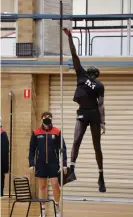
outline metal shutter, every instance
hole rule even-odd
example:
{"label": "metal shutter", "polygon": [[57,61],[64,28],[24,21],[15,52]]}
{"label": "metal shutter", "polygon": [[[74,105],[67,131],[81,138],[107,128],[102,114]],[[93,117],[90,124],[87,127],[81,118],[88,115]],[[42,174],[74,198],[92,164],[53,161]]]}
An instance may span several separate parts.
{"label": "metal shutter", "polygon": [[[88,200],[92,199],[117,200],[129,200],[133,199],[133,75],[105,75],[100,77],[100,80],[105,84],[105,100],[106,122],[106,135],[102,135],[102,146],[104,161],[104,168],[105,180],[107,188],[107,193],[99,193],[97,184],[98,176],[98,171],[94,153],[90,131],[89,126],[81,145],[79,155],[77,160],[76,169],[77,181],[70,183],[64,187],[64,198],[80,200],[80,199],[84,199]],[[70,161],[70,155],[73,139],[76,115],[76,111],[78,107],[73,101],[73,95],[76,84],[76,75],[64,75],[63,82],[64,94],[64,125],[63,134],[67,145],[68,157],[68,166]],[[60,128],[60,79],[59,75],[51,75],[50,84],[50,110],[53,114],[53,121],[54,125]],[[51,187],[49,187],[49,194],[52,195]]]}

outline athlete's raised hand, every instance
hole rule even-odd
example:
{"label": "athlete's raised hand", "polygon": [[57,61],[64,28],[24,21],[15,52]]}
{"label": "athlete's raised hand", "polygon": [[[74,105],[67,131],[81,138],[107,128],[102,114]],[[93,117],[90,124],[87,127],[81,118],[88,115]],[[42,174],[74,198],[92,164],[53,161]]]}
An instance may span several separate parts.
{"label": "athlete's raised hand", "polygon": [[70,29],[64,28],[62,28],[62,29],[67,36],[70,36],[71,34],[71,33]]}

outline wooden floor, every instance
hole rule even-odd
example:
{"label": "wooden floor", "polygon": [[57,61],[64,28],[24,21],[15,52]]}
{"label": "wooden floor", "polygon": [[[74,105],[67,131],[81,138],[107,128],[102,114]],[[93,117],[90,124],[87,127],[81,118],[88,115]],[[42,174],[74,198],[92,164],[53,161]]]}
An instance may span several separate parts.
{"label": "wooden floor", "polygon": [[[64,212],[63,217],[133,217],[133,204],[129,203],[119,203],[101,202],[97,202],[99,203],[93,202],[76,202],[64,201],[63,205],[64,209],[63,208]],[[1,201],[1,205],[2,209],[1,214],[2,217],[9,217],[9,215],[11,208],[13,200],[14,199],[3,198]],[[24,217],[26,216],[26,212],[27,204],[17,204],[12,216],[13,217]],[[31,207],[30,214],[29,212],[29,217],[38,217],[39,215],[39,205],[37,204],[33,204]],[[50,217],[54,216],[51,204],[50,203],[47,207],[47,216]]]}

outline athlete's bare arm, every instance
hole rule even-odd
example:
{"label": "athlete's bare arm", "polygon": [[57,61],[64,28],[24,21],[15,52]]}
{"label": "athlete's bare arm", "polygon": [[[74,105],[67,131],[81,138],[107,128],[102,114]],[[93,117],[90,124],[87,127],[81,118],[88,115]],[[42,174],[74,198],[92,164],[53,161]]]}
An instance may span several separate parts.
{"label": "athlete's bare arm", "polygon": [[104,101],[104,97],[102,97],[100,96],[98,100],[99,111],[100,113],[101,119],[101,123],[104,124],[105,122],[105,114]]}
{"label": "athlete's bare arm", "polygon": [[106,128],[105,127],[105,114],[104,101],[104,97],[100,96],[99,95],[98,102],[98,106],[101,120],[101,127],[103,131],[102,133],[105,133]]}
{"label": "athlete's bare arm", "polygon": [[77,54],[75,46],[73,42],[72,35],[69,29],[65,28],[63,28],[63,30],[68,37],[70,50],[71,52],[72,57],[73,61],[74,69],[77,70],[79,69],[81,65],[80,60]]}

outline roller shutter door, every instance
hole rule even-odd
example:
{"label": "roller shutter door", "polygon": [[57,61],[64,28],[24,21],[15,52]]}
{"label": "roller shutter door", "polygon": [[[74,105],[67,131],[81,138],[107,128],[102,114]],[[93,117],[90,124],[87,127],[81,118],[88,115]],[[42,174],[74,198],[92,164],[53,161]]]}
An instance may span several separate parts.
{"label": "roller shutter door", "polygon": [[[81,199],[99,199],[101,198],[105,200],[133,200],[133,75],[120,76],[114,75],[110,76],[104,75],[99,79],[105,84],[105,100],[106,122],[106,135],[102,136],[102,146],[104,161],[104,168],[105,180],[107,188],[107,193],[99,193],[97,184],[98,176],[98,171],[94,153],[90,131],[89,126],[88,128],[81,145],[79,155],[77,160],[76,169],[77,181],[70,183],[64,187],[64,198],[80,200]],[[64,108],[64,124],[63,133],[67,145],[68,157],[68,165],[70,161],[70,156],[73,139],[76,115],[76,111],[78,107],[73,101],[73,95],[76,84],[76,77],[73,75],[64,75],[64,79],[63,83],[64,89],[63,97],[64,103],[63,110]],[[59,75],[51,75],[50,82],[50,110],[53,114],[53,121],[54,125],[60,128],[60,84]],[[49,195],[52,195],[51,187],[49,187]]]}

